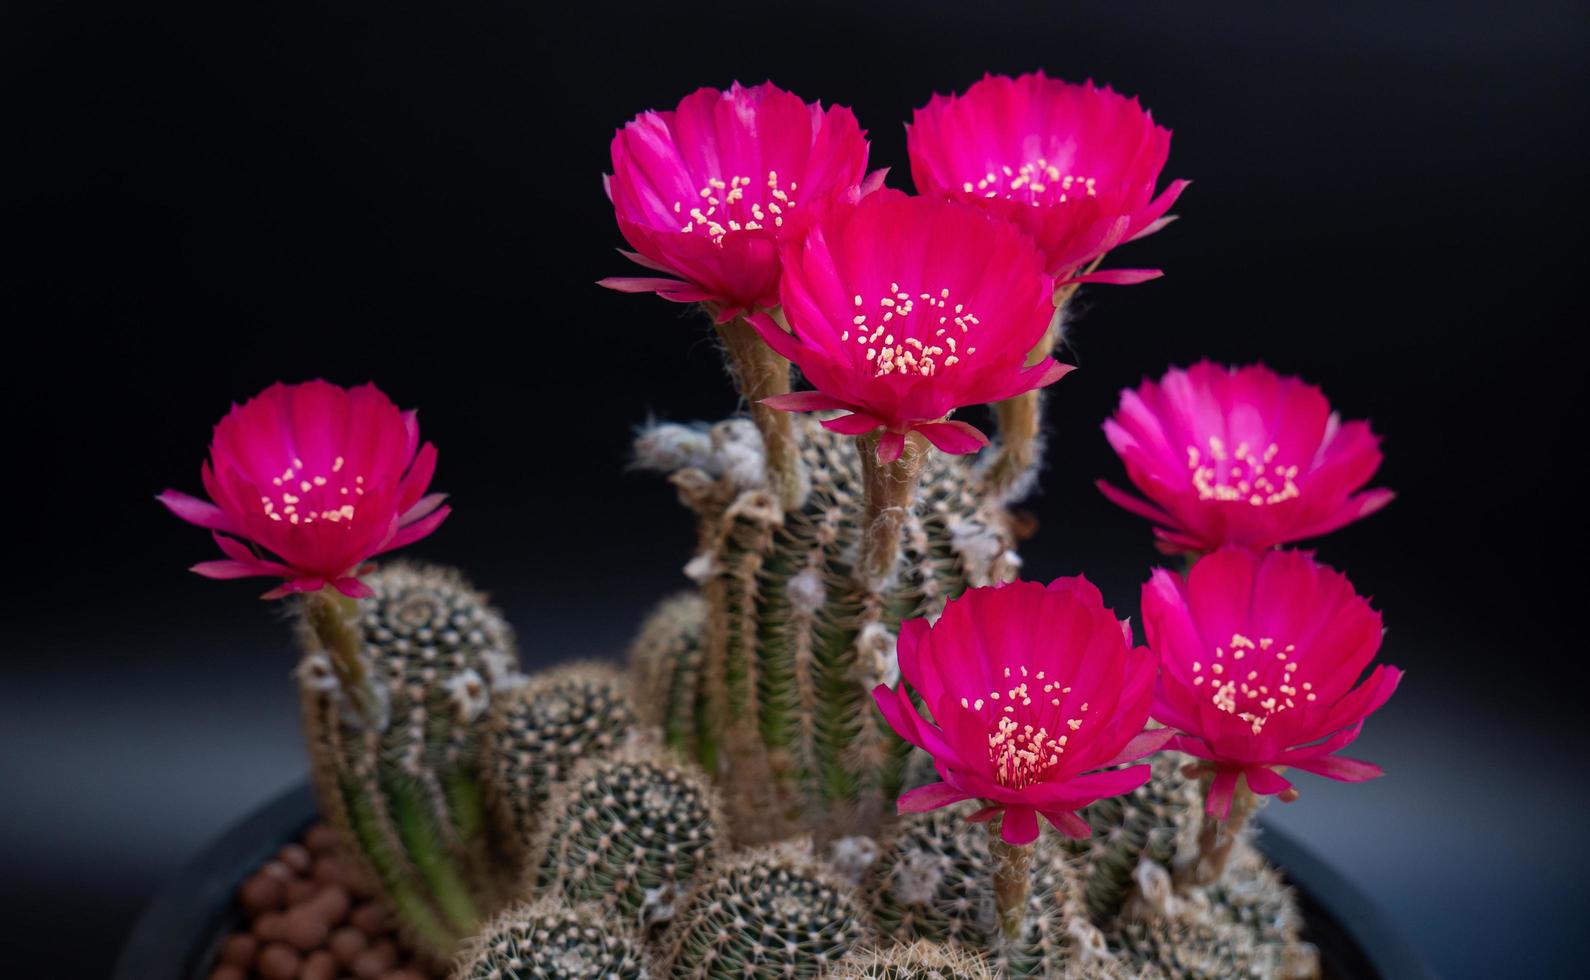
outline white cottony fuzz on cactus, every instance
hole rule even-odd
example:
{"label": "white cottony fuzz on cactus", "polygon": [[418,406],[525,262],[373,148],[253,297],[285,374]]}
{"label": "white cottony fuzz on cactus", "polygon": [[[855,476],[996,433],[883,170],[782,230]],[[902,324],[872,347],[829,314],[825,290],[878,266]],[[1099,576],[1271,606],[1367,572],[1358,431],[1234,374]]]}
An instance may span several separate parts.
{"label": "white cottony fuzz on cactus", "polygon": [[683,568],[684,575],[699,584],[704,584],[718,574],[720,567],[715,554],[711,552],[703,552],[693,557]]}
{"label": "white cottony fuzz on cactus", "polygon": [[877,682],[893,687],[899,683],[899,671],[896,635],[880,623],[872,622],[864,626],[859,635],[857,645],[864,658],[862,662],[863,667],[870,669]]}
{"label": "white cottony fuzz on cactus", "polygon": [[895,870],[892,888],[893,895],[902,903],[907,905],[926,906],[933,902],[945,874],[944,863],[939,856],[924,851],[908,854]]}
{"label": "white cottony fuzz on cactus", "polygon": [[669,423],[651,423],[638,429],[634,445],[634,465],[638,468],[665,473],[687,468],[708,469],[713,467],[713,442],[706,426]]}
{"label": "white cottony fuzz on cactus", "polygon": [[306,690],[327,693],[337,690],[340,683],[328,657],[322,652],[317,652],[305,656],[296,669],[295,674],[300,683]]}
{"label": "white cottony fuzz on cactus", "polygon": [[1007,549],[997,557],[990,567],[990,577],[991,583],[998,583],[1012,581],[1018,577],[1023,563],[1018,553]]}
{"label": "white cottony fuzz on cactus", "polygon": [[993,562],[1007,550],[1006,545],[999,535],[978,521],[956,517],[946,522],[953,547],[972,565],[985,566]]}
{"label": "white cottony fuzz on cactus", "polygon": [[765,456],[759,432],[749,419],[737,418],[718,423],[711,428],[711,438],[713,445],[713,469],[735,486],[745,490],[765,486]]}
{"label": "white cottony fuzz on cactus", "polygon": [[798,610],[807,613],[814,613],[820,609],[827,598],[825,584],[821,573],[816,567],[808,568],[792,577],[786,587],[791,604]]}
{"label": "white cottony fuzz on cactus", "polygon": [[1096,963],[1115,960],[1115,956],[1110,950],[1105,936],[1098,928],[1081,916],[1070,918],[1066,926],[1066,932],[1073,942],[1074,958],[1085,963]]}
{"label": "white cottony fuzz on cactus", "polygon": [[493,692],[507,692],[522,686],[528,679],[526,675],[519,671],[517,657],[502,651],[492,650],[482,655],[481,662],[488,685]]}
{"label": "white cottony fuzz on cactus", "polygon": [[837,839],[830,846],[830,865],[840,874],[859,885],[876,862],[880,854],[880,847],[874,838],[861,835],[853,835]]}
{"label": "white cottony fuzz on cactus", "polygon": [[447,681],[445,686],[457,713],[456,717],[459,722],[467,724],[475,722],[484,713],[490,702],[490,689],[478,672],[471,669],[461,672]]}

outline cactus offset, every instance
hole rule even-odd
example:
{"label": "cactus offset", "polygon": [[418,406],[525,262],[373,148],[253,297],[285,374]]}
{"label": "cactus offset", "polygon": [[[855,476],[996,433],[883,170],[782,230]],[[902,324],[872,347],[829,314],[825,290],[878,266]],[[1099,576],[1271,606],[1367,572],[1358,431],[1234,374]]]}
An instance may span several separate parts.
{"label": "cactus offset", "polygon": [[1149,759],[1153,771],[1150,780],[1131,793],[1101,799],[1080,812],[1094,830],[1092,839],[1067,843],[1072,850],[1086,856],[1088,866],[1084,891],[1087,910],[1096,924],[1104,925],[1115,919],[1130,894],[1139,862],[1144,859],[1169,867],[1193,847],[1199,824],[1201,797],[1197,783],[1180,772],[1188,757],[1172,752],[1162,752]]}
{"label": "cactus offset", "polygon": [[508,849],[518,857],[521,871],[538,858],[530,843],[537,837],[540,816],[551,790],[584,759],[604,757],[635,734],[635,715],[628,698],[625,678],[612,668],[599,663],[576,663],[558,667],[493,698],[491,726],[487,749],[488,794]]}
{"label": "cactus offset", "polygon": [[915,939],[951,943],[986,956],[1006,977],[1057,976],[1102,946],[1102,938],[1080,912],[1080,864],[1048,833],[1038,838],[1024,922],[1019,937],[1008,941],[1001,933],[993,891],[993,861],[986,827],[966,821],[975,808],[963,805],[914,815],[901,822],[889,840],[875,869],[872,893],[874,915],[884,935],[903,941]]}
{"label": "cactus offset", "polygon": [[535,978],[542,980],[647,980],[654,975],[646,967],[646,955],[638,936],[604,918],[596,908],[573,907],[551,898],[509,907],[486,925],[461,951],[451,980],[513,980]]}
{"label": "cactus offset", "polygon": [[754,976],[811,977],[821,975],[856,947],[874,938],[868,916],[849,885],[812,858],[809,843],[802,841],[752,849],[704,872],[664,941],[669,976],[683,980],[728,980]]}
{"label": "cactus offset", "polygon": [[637,746],[624,750],[612,758],[587,760],[576,769],[568,781],[557,787],[547,805],[535,852],[542,855],[538,882],[570,902],[595,902],[625,921],[648,927],[673,917],[677,899],[699,869],[716,856],[722,834],[714,790],[703,776],[665,751]]}
{"label": "cactus offset", "polygon": [[706,607],[699,593],[680,593],[663,600],[648,614],[630,650],[628,659],[633,682],[639,695],[636,706],[642,713],[645,722],[661,729],[664,743],[694,759],[700,757],[696,699],[700,693],[699,676],[705,625]]}
{"label": "cactus offset", "polygon": [[832,980],[994,980],[994,974],[983,960],[954,946],[919,941],[880,949],[871,949],[854,952],[841,961],[828,976]]}
{"label": "cactus offset", "polygon": [[1016,568],[1004,507],[981,491],[975,466],[962,458],[931,454],[920,477],[915,505],[904,521],[900,562],[884,591],[866,586],[855,571],[863,503],[862,475],[856,443],[802,417],[795,426],[810,489],[800,509],[786,512],[764,487],[757,431],[742,419],[722,423],[708,431],[659,425],[644,432],[636,444],[641,464],[669,470],[683,500],[700,518],[699,552],[686,569],[702,584],[706,610],[696,697],[670,697],[665,731],[693,731],[696,757],[723,785],[736,839],[753,843],[809,829],[824,837],[850,832],[875,833],[902,784],[907,747],[885,727],[867,695],[874,683],[894,680],[894,635],[902,618],[939,613],[944,602],[967,588],[1007,580]]}
{"label": "cactus offset", "polygon": [[385,896],[417,948],[438,960],[449,958],[458,939],[468,935],[498,904],[500,893],[478,764],[490,693],[517,680],[511,632],[497,613],[454,570],[395,562],[364,579],[376,596],[359,602],[356,626],[367,675],[384,714],[371,722],[351,705],[308,627],[299,630],[307,653],[299,669],[301,697],[314,777],[323,811],[341,831],[348,852]]}

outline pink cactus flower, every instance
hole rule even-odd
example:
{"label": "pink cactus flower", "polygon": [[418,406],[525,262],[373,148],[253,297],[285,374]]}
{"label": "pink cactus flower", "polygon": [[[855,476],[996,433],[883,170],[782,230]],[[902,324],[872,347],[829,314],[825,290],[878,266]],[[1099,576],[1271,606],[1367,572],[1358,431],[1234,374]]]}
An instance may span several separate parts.
{"label": "pink cactus flower", "polygon": [[852,203],[836,203],[818,219],[803,241],[785,246],[781,301],[789,331],[763,313],[751,320],[771,348],[795,363],[816,390],[776,396],[764,401],[775,408],[796,411],[843,409],[852,413],[822,422],[834,431],[857,436],[883,428],[877,455],[886,463],[900,456],[907,432],[916,431],[947,454],[969,453],[987,444],[987,437],[967,423],[946,420],[955,408],[1000,400],[1054,382],[1071,369],[1049,358],[1029,367],[1024,360],[1048,328],[1053,315],[1053,284],[1030,240],[1011,224],[963,204],[882,190]]}
{"label": "pink cactus flower", "polygon": [[1063,285],[1072,282],[1136,283],[1159,276],[1159,270],[1123,269],[1094,272],[1081,271],[1118,245],[1154,233],[1172,219],[1165,214],[1189,182],[1174,180],[1156,197],[1155,186],[1168,156],[1171,132],[1157,125],[1137,101],[1092,84],[1070,84],[1039,72],[1014,78],[988,75],[958,96],[934,96],[908,126],[908,149],[914,182],[921,194],[949,197],[983,206],[1017,223],[1033,237],[1045,254],[1048,271]]}
{"label": "pink cactus flower", "polygon": [[1207,798],[1207,811],[1222,819],[1228,815],[1239,775],[1256,795],[1275,795],[1293,789],[1277,768],[1288,767],[1354,783],[1384,774],[1377,765],[1333,755],[1357,738],[1366,718],[1389,699],[1403,675],[1398,668],[1378,665],[1361,685],[1353,687],[1375,656],[1382,640],[1382,619],[1341,575],[1300,552],[1223,549],[1199,560],[1187,578],[1159,569],[1143,588],[1142,607],[1148,642],[1162,666],[1152,709],[1154,718],[1179,733],[1168,746],[1205,760],[1215,772]]}
{"label": "pink cactus flower", "polygon": [[1104,424],[1107,439],[1124,462],[1130,481],[1149,499],[1143,500],[1100,480],[1098,486],[1111,501],[1160,525],[1155,531],[1162,552],[1208,552],[1229,544],[1259,549],[1321,535],[1381,509],[1395,496],[1387,489],[1360,490],[1380,465],[1382,455],[1366,421],[1341,422],[1318,388],[1258,365],[1230,369],[1204,361],[1187,370],[1171,369],[1159,382],[1145,381],[1137,390],[1124,391],[1116,415]]}
{"label": "pink cactus flower", "polygon": [[433,444],[420,442],[416,413],[400,411],[373,383],[349,389],[318,380],[299,384],[277,383],[228,413],[215,427],[209,458],[200,473],[209,501],[168,489],[157,498],[180,518],[211,531],[226,559],[197,563],[192,570],[209,578],[280,577],[284,584],[265,594],[265,599],[330,587],[358,599],[374,594],[358,577],[367,560],[425,537],[437,528],[449,513],[444,494],[426,494],[438,458]]}
{"label": "pink cactus flower", "polygon": [[776,304],[780,271],[779,246],[837,194],[859,189],[863,193],[881,184],[884,171],[866,177],[868,143],[851,110],[841,107],[822,108],[768,83],[749,88],[734,83],[726,92],[706,87],[686,97],[674,111],[646,111],[618,132],[611,143],[612,175],[605,180],[621,232],[636,252],[623,254],[638,264],[668,277],[614,277],[600,284],[624,292],[654,292],[672,301],[711,303],[721,320]]}
{"label": "pink cactus flower", "polygon": [[[1028,844],[1038,835],[1037,813],[1070,837],[1086,838],[1091,830],[1075,811],[1101,798],[1131,791],[1148,780],[1149,766],[1107,769],[1155,752],[1173,733],[1167,729],[1146,730],[1157,665],[1148,649],[1132,647],[1129,627],[1105,607],[1098,589],[1081,577],[1057,579],[1047,587],[1027,581],[970,590],[948,604],[935,625],[919,618],[903,623],[898,638],[898,661],[903,682],[894,691],[880,684],[872,693],[889,724],[901,737],[930,754],[942,781],[907,792],[897,801],[900,812],[921,812],[975,798],[985,805],[971,819],[984,821],[1002,812],[1001,837],[1013,846]],[[907,691],[907,684],[921,700],[932,720],[922,716]]]}

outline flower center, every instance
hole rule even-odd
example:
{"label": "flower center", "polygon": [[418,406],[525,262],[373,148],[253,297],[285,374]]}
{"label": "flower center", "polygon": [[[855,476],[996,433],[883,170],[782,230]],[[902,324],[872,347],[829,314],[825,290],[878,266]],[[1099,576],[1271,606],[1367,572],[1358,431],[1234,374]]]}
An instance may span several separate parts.
{"label": "flower center", "polygon": [[981,321],[961,303],[951,303],[951,290],[922,291],[915,297],[896,282],[891,282],[887,293],[869,304],[863,295],[857,293],[852,299],[857,310],[850,327],[841,333],[841,342],[852,340],[865,349],[866,362],[873,367],[873,377],[882,377],[894,373],[931,377],[940,370],[951,368],[977,351],[977,347],[964,345],[967,336]]}
{"label": "flower center", "polygon": [[763,187],[752,189],[756,182],[746,176],[732,176],[726,181],[720,178],[712,178],[699,190],[695,202],[675,201],[672,210],[684,222],[679,229],[682,233],[703,235],[721,248],[723,238],[730,232],[759,230],[782,227],[785,215],[797,205],[792,195],[798,184],[792,180],[784,188],[776,171],[769,170]]}
{"label": "flower center", "polygon": [[1298,698],[1308,703],[1318,700],[1312,684],[1297,678],[1298,665],[1295,644],[1282,645],[1270,637],[1260,637],[1255,641],[1240,633],[1234,633],[1228,644],[1216,648],[1214,661],[1210,663],[1206,675],[1202,662],[1192,663],[1194,687],[1202,687],[1208,680],[1211,691],[1211,702],[1215,707],[1248,723],[1254,735],[1258,735],[1271,717],[1295,707]]}
{"label": "flower center", "polygon": [[361,475],[349,476],[343,473],[345,458],[337,455],[328,474],[311,474],[307,472],[301,459],[295,457],[279,476],[271,478],[275,494],[261,494],[261,506],[264,514],[273,521],[285,521],[293,525],[312,524],[318,521],[337,523],[350,521],[354,518],[359,497],[363,497],[365,478]]}
{"label": "flower center", "polygon": [[1096,178],[1064,173],[1041,156],[1016,168],[1007,165],[1000,168],[1000,172],[989,171],[977,182],[963,181],[962,190],[968,194],[980,194],[986,198],[1002,198],[1026,202],[1036,207],[1065,203],[1084,198],[1096,197]]}
{"label": "flower center", "polygon": [[1256,507],[1280,503],[1298,497],[1300,492],[1295,480],[1300,468],[1295,465],[1276,465],[1274,461],[1280,449],[1273,441],[1260,453],[1254,453],[1247,442],[1240,443],[1233,452],[1229,453],[1221,437],[1209,436],[1207,457],[1194,445],[1187,446],[1187,459],[1193,485],[1200,499],[1233,502],[1246,502]]}
{"label": "flower center", "polygon": [[[987,698],[961,698],[961,707],[981,713],[986,705],[994,709],[993,730],[987,735],[989,759],[1000,785],[1019,790],[1042,781],[1047,774],[1058,765],[1067,745],[1069,734],[1051,734],[1050,726],[1073,733],[1082,727],[1083,718],[1060,719],[1062,699],[1073,691],[1071,687],[1048,681],[1041,670],[1030,676],[1027,667],[1021,666],[1018,677],[1013,677],[1011,667],[1004,668],[1004,677],[1013,683],[1003,691],[989,691]],[[1089,703],[1083,701],[1079,710],[1087,713]]]}

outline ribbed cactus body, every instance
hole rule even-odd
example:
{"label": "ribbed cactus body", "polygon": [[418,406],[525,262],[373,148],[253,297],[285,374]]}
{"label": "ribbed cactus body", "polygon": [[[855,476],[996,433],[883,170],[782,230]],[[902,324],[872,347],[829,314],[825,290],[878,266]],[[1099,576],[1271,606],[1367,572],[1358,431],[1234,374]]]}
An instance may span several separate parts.
{"label": "ribbed cactus body", "polygon": [[[895,680],[894,637],[902,618],[938,614],[944,602],[968,588],[1008,579],[1016,569],[1006,514],[978,485],[978,473],[965,459],[934,454],[921,472],[914,510],[905,519],[898,570],[882,591],[863,585],[855,574],[864,498],[856,440],[830,433],[810,418],[796,423],[810,490],[800,510],[786,512],[762,485],[756,431],[743,420],[722,423],[693,443],[690,429],[665,426],[646,431],[637,446],[643,464],[674,468],[672,480],[700,520],[700,548],[687,569],[701,584],[705,604],[698,670],[653,673],[653,677],[694,677],[696,697],[666,696],[662,687],[651,688],[647,699],[673,707],[662,726],[669,732],[693,731],[696,757],[724,786],[732,827],[739,841],[761,841],[809,829],[822,837],[875,832],[901,787],[907,748],[883,723],[868,694],[876,683]],[[694,453],[657,450],[690,445]]]}
{"label": "ribbed cactus body", "polygon": [[712,786],[693,765],[677,762],[664,750],[633,747],[610,758],[584,761],[550,797],[537,841],[540,857],[539,884],[573,903],[596,903],[623,921],[649,927],[673,917],[679,894],[688,889],[694,876],[720,851],[721,821]]}
{"label": "ribbed cactus body", "polygon": [[649,980],[656,975],[648,971],[646,955],[638,935],[607,919],[596,908],[571,906],[551,898],[509,907],[492,920],[462,949],[451,980]]}
{"label": "ribbed cactus body", "polygon": [[986,826],[966,821],[973,809],[963,805],[909,816],[894,829],[875,868],[871,891],[875,918],[883,935],[900,941],[921,940],[953,944],[986,956],[1006,977],[1057,977],[1083,960],[1102,940],[1080,911],[1080,864],[1048,833],[1037,840],[1027,910],[1021,934],[1013,940],[1004,937],[999,926],[992,883],[994,866]]}
{"label": "ribbed cactus body", "polygon": [[701,874],[664,941],[669,976],[678,980],[737,980],[760,977],[813,977],[821,975],[855,948],[874,939],[869,917],[849,885],[812,858],[808,844],[792,842],[743,852]]}
{"label": "ribbed cactus body", "polygon": [[692,758],[699,758],[701,754],[697,701],[702,692],[699,680],[705,631],[706,607],[700,593],[688,592],[668,597],[656,605],[648,615],[631,647],[628,659],[635,689],[644,695],[636,705],[644,721],[660,730],[665,744]]}
{"label": "ribbed cactus body", "polygon": [[453,570],[395,562],[365,578],[376,596],[360,601],[357,622],[365,668],[386,717],[367,721],[353,709],[307,627],[302,633],[307,653],[299,671],[301,696],[315,782],[324,811],[342,831],[347,850],[388,899],[417,947],[438,958],[450,957],[456,940],[469,935],[498,902],[500,889],[478,759],[492,690],[511,684],[516,677],[511,633],[498,614]]}
{"label": "ribbed cactus body", "polygon": [[636,735],[637,718],[628,698],[626,679],[611,667],[596,663],[573,663],[545,672],[493,698],[490,732],[487,744],[488,795],[511,853],[518,857],[521,871],[541,858],[531,847],[539,832],[543,808],[553,788],[585,760],[605,757]]}
{"label": "ribbed cactus body", "polygon": [[982,959],[954,946],[919,941],[911,943],[855,952],[845,958],[828,976],[832,980],[994,980],[994,974]]}
{"label": "ribbed cactus body", "polygon": [[1181,774],[1188,757],[1172,752],[1160,752],[1149,760],[1153,771],[1149,781],[1131,793],[1101,799],[1080,812],[1094,830],[1092,839],[1068,844],[1074,852],[1086,855],[1087,871],[1084,892],[1087,912],[1096,924],[1104,925],[1114,920],[1134,887],[1134,873],[1142,859],[1169,867],[1179,854],[1194,846],[1201,805],[1198,784]]}

